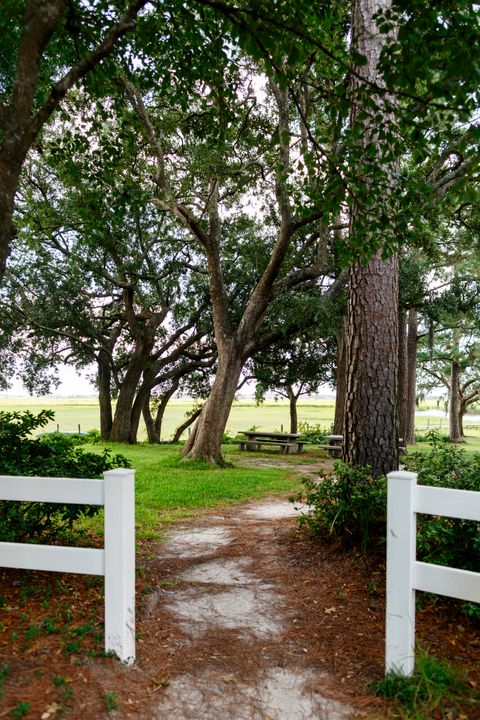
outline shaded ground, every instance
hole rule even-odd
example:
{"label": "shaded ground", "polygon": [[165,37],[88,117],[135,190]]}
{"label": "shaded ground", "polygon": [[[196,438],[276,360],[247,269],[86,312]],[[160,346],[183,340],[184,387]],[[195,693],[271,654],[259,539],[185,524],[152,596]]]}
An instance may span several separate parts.
{"label": "shaded ground", "polygon": [[[182,720],[294,720],[387,717],[388,704],[368,694],[367,683],[382,676],[384,636],[384,570],[381,560],[311,542],[296,531],[291,504],[275,499],[232,507],[221,513],[209,513],[174,528],[166,545],[145,544],[141,550],[138,582],[137,663],[128,669],[113,659],[100,657],[103,640],[102,582],[85,578],[5,570],[1,578],[0,677],[4,679],[0,716],[24,717],[21,702],[27,717],[48,719],[58,717],[87,720],[105,717]],[[464,667],[473,668],[480,657],[478,630],[454,605],[439,603],[419,611],[417,637],[424,647]],[[462,708],[463,718],[480,718],[479,706]],[[257,458],[261,462],[287,463],[292,469],[292,460]],[[301,464],[297,469],[305,474],[313,466]],[[471,683],[480,682],[478,672],[470,677]],[[256,462],[252,455],[241,462]]]}

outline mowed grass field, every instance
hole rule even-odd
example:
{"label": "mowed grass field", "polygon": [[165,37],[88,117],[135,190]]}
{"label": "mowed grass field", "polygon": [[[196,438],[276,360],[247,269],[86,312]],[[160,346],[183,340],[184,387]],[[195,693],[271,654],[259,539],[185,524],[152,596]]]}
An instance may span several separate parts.
{"label": "mowed grass field", "polygon": [[[40,398],[0,398],[0,411],[30,410],[36,412],[43,408],[53,409],[56,419],[47,426],[46,431],[58,430],[65,432],[78,431],[78,425],[84,431],[99,428],[99,415],[98,404],[95,398],[54,398],[50,397]],[[234,403],[228,421],[226,431],[231,436],[255,426],[258,430],[269,431],[289,429],[289,413],[288,402],[270,400],[258,406],[251,400],[239,400]],[[299,402],[298,410],[299,420],[311,424],[319,424],[329,429],[334,417],[334,400],[318,400],[310,399]],[[165,414],[162,432],[162,439],[169,440],[177,426],[185,420],[186,414],[192,407],[192,401],[187,399],[177,399],[169,403]],[[416,418],[416,425],[421,426],[436,426],[440,424],[446,433],[448,426],[448,419],[444,416],[439,418],[433,415],[422,414]],[[146,439],[145,429],[142,421],[138,440]],[[468,430],[466,434],[480,437],[480,427],[475,430]]]}
{"label": "mowed grass field", "polygon": [[[98,404],[95,398],[84,399],[80,398],[65,399],[47,397],[43,398],[0,399],[0,411],[29,410],[36,412],[44,407],[55,411],[55,420],[47,426],[46,431],[58,430],[65,432],[77,431],[79,424],[83,432],[99,427],[99,415]],[[283,425],[286,431],[289,427],[289,410],[287,402],[267,402],[257,407],[253,400],[241,400],[234,403],[226,428],[228,434],[232,435],[255,426],[259,429],[267,431],[278,429]],[[330,400],[303,401],[299,405],[299,420],[311,423],[320,423],[328,427],[332,424],[334,413],[334,401]],[[176,427],[184,421],[193,404],[191,400],[177,399],[168,404],[163,423],[162,438],[167,440],[171,438]],[[145,428],[142,421],[139,434],[139,441],[146,438]]]}

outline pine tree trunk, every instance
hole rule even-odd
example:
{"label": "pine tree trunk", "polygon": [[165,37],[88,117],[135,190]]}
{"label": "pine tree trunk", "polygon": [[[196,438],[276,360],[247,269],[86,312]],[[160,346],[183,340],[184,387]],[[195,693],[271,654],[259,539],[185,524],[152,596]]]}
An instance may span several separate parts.
{"label": "pine tree trunk", "polygon": [[[343,439],[343,456],[345,461],[354,465],[371,466],[373,478],[398,468],[398,417],[397,394],[398,354],[398,259],[395,255],[383,261],[380,249],[367,264],[354,263],[349,272],[349,288],[347,385]],[[378,129],[383,120],[388,124],[389,118],[382,99],[378,94],[376,111],[364,107],[365,83],[382,84],[378,63],[385,38],[379,32],[374,19],[376,13],[390,8],[391,0],[355,0],[352,4],[352,47],[366,58],[366,64],[356,67],[357,72],[352,78],[352,100],[351,122],[353,128],[362,116],[359,146],[377,146],[379,154],[376,163],[386,178],[393,180],[396,166],[390,158],[388,147],[381,156]],[[362,243],[369,243],[368,227],[373,224],[379,209],[375,204],[377,188],[371,188],[371,206],[360,209],[355,201],[351,213],[350,234],[354,239],[358,232],[363,233]],[[382,198],[383,207],[388,206],[387,198]],[[375,119],[368,120],[374,111]],[[373,99],[369,88],[368,99]]]}
{"label": "pine tree trunk", "polygon": [[397,394],[398,334],[398,263],[396,255],[385,261],[378,255],[365,266],[356,263],[350,270],[348,360],[347,391],[344,430],[344,460],[354,465],[367,465],[371,467],[373,476],[377,477],[398,468]]}
{"label": "pine tree trunk", "polygon": [[333,434],[342,435],[343,431],[345,412],[346,384],[347,362],[347,347],[346,338],[347,326],[344,319],[341,331],[337,332],[336,374],[336,386],[335,409],[333,428]]}
{"label": "pine tree trunk", "polygon": [[398,416],[399,420],[398,427],[399,436],[405,441],[408,418],[408,366],[407,343],[406,321],[405,310],[399,310],[398,354],[399,358],[398,363]]}
{"label": "pine tree trunk", "polygon": [[108,353],[104,350],[100,350],[97,356],[98,377],[98,392],[100,415],[100,428],[101,438],[104,442],[110,440],[113,414],[112,414],[111,391],[111,371]]}
{"label": "pine tree trunk", "polygon": [[286,390],[289,401],[290,423],[290,433],[295,434],[298,432],[298,423],[297,402],[298,398],[295,394],[292,387],[290,385],[286,385]]}
{"label": "pine tree trunk", "polygon": [[407,444],[415,444],[414,431],[416,403],[416,381],[417,359],[418,325],[417,309],[412,308],[409,310],[408,321],[407,352],[407,404],[406,427],[404,439]]}
{"label": "pine tree trunk", "polygon": [[209,397],[203,407],[193,432],[186,444],[184,449],[185,459],[202,459],[213,464],[222,464],[223,460],[221,456],[221,443],[245,359],[232,341],[228,352],[219,354],[218,369]]}

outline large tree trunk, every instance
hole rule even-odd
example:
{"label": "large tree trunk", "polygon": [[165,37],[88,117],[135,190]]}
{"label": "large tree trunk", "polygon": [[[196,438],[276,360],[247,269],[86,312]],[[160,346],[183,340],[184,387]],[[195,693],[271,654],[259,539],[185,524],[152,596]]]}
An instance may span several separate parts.
{"label": "large tree trunk", "polygon": [[416,401],[416,381],[417,359],[418,325],[417,309],[412,308],[409,310],[408,321],[407,352],[407,406],[406,427],[404,439],[407,444],[415,444],[414,432]]}
{"label": "large tree trunk", "polygon": [[99,351],[97,358],[98,372],[98,393],[100,413],[100,427],[101,439],[104,441],[109,441],[112,427],[112,421],[111,384],[111,371],[109,357],[108,353],[103,349]]}
{"label": "large tree trunk", "polygon": [[399,436],[405,441],[408,418],[408,366],[407,343],[406,320],[405,311],[400,308],[399,313],[398,353],[398,420],[399,418],[398,428]]}
{"label": "large tree trunk", "polygon": [[290,425],[290,433],[296,434],[298,431],[298,419],[297,406],[298,396],[294,392],[292,386],[286,385],[286,390],[289,401]]}
{"label": "large tree trunk", "polygon": [[[398,368],[398,260],[395,255],[383,261],[380,249],[366,266],[358,262],[351,267],[349,277],[348,345],[347,389],[344,428],[343,458],[346,462],[356,465],[367,465],[371,467],[373,476],[377,477],[398,468],[397,374]],[[378,69],[378,63],[384,39],[380,34],[374,20],[375,13],[389,8],[391,0],[354,0],[352,7],[352,47],[366,58],[366,64],[357,67],[352,82],[353,97],[351,117],[352,128],[360,122],[360,146],[377,146],[380,154],[382,145],[378,138],[378,129],[383,120],[388,125],[389,117],[383,105],[384,97],[376,96],[377,108],[365,107],[362,99],[366,84],[383,84]],[[370,189],[371,205],[360,209],[355,201],[352,209],[350,231],[353,238],[360,232],[364,235],[362,242],[368,242],[369,217],[372,224],[379,210],[375,203],[379,190],[374,186]],[[376,164],[386,177],[393,181],[395,165],[386,152],[382,158],[379,154]],[[388,206],[388,197],[383,197],[382,207]],[[360,120],[363,113],[366,118],[374,116],[375,120]],[[372,99],[371,86],[367,94]],[[366,182],[370,182],[367,171]]]}
{"label": "large tree trunk", "polygon": [[351,268],[350,275],[348,358],[347,390],[344,429],[344,460],[354,465],[367,465],[371,467],[373,476],[377,477],[398,468],[397,396],[398,290],[398,263],[396,255],[385,261],[378,255],[365,266],[357,264]]}
{"label": "large tree trunk", "polygon": [[347,325],[344,318],[342,324],[342,328],[337,334],[336,372],[336,386],[335,409],[333,428],[333,434],[342,435],[343,431],[345,412],[346,387],[347,371],[347,344],[346,339]]}
{"label": "large tree trunk", "polygon": [[461,401],[460,400],[460,365],[458,360],[459,346],[460,341],[458,329],[454,328],[453,332],[452,343],[453,344],[452,353],[450,384],[449,413],[449,440],[453,443],[458,443],[462,442],[462,434],[459,421]]}
{"label": "large tree trunk", "polygon": [[219,356],[217,373],[209,396],[203,408],[192,434],[186,444],[184,450],[186,459],[202,459],[213,464],[222,464],[223,460],[221,456],[221,443],[243,366],[245,361],[242,354],[232,340],[228,351]]}
{"label": "large tree trunk", "polygon": [[[136,438],[141,411],[145,397],[145,392],[141,398],[137,393],[137,389],[142,373],[148,363],[153,342],[153,336],[146,342],[141,342],[135,351],[119,391],[110,437],[111,441],[115,442],[136,443]],[[134,405],[136,401],[135,412],[133,413]]]}

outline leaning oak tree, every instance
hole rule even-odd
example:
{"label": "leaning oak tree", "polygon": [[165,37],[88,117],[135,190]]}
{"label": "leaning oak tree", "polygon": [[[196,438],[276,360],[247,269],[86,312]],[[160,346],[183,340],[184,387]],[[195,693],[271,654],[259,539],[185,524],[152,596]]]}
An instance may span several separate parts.
{"label": "leaning oak tree", "polygon": [[[273,300],[285,303],[290,294],[330,270],[326,237],[331,233],[333,212],[303,198],[306,205],[297,210],[293,199],[300,194],[292,173],[299,159],[291,153],[295,140],[292,126],[295,110],[285,90],[238,54],[232,63],[232,49],[226,50],[226,39],[212,38],[213,60],[209,75],[195,85],[187,112],[179,106],[162,115],[155,111],[155,99],[145,100],[139,89],[127,79],[124,84],[155,163],[155,194],[152,199],[161,211],[171,214],[188,235],[197,266],[208,274],[218,361],[216,375],[209,395],[185,449],[186,458],[221,463],[221,442],[231,406],[245,362],[258,348],[266,346],[265,321]],[[260,92],[255,84],[264,82]]]}

